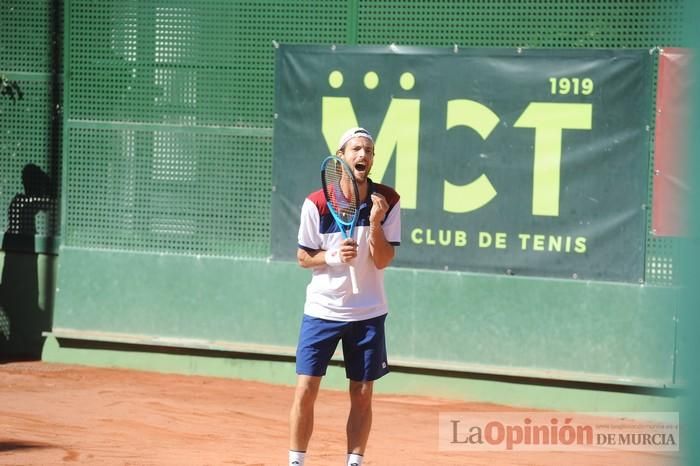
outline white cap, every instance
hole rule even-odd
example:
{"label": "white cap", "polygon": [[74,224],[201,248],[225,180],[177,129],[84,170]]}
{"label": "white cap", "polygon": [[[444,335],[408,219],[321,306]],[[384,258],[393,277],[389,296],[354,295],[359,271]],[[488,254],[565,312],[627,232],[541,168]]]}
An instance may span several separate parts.
{"label": "white cap", "polygon": [[363,137],[369,139],[373,144],[374,141],[371,135],[368,131],[363,128],[359,127],[355,127],[347,130],[341,137],[338,144],[338,150],[342,149],[345,144],[351,139],[355,137]]}

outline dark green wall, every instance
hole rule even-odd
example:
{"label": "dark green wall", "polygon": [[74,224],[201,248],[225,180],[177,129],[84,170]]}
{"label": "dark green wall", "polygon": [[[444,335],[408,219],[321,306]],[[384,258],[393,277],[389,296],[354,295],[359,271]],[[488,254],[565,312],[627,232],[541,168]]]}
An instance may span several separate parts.
{"label": "dark green wall", "polygon": [[[533,279],[516,277],[390,269],[386,278],[391,311],[387,322],[392,364],[397,365],[486,373],[647,386],[674,385],[675,308],[670,305],[673,290],[657,287]],[[151,254],[62,248],[59,267],[59,287],[54,329],[57,336],[125,341],[238,351],[269,352],[288,356],[294,353],[308,273],[293,263]]]}

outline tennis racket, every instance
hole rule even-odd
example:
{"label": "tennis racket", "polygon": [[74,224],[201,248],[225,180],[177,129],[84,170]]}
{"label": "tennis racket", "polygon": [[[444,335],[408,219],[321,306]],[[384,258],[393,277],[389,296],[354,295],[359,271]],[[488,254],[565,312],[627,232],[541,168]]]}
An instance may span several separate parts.
{"label": "tennis racket", "polygon": [[[344,239],[352,238],[359,213],[359,192],[354,176],[349,166],[341,158],[334,156],[329,156],[321,163],[321,178],[324,194],[330,211]],[[359,292],[355,268],[349,263],[349,272],[353,295]]]}

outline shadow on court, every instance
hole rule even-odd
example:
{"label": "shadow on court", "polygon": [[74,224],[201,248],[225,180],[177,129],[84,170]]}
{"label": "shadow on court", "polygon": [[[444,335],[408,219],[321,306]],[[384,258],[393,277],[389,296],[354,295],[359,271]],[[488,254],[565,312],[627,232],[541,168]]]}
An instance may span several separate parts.
{"label": "shadow on court", "polygon": [[55,446],[48,444],[44,443],[27,441],[15,440],[0,440],[0,453],[5,452],[17,451],[22,450],[38,449],[51,448],[56,448]]}

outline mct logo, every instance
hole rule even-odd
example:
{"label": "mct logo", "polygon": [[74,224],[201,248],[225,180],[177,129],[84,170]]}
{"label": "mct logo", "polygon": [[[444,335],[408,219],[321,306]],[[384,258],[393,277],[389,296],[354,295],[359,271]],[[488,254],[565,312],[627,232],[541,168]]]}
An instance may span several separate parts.
{"label": "mct logo", "polygon": [[401,196],[403,246],[394,264],[418,267],[619,280],[638,282],[642,276],[648,173],[653,58],[647,50],[547,50],[368,47],[283,46],[278,49],[274,143],[273,248],[295,241],[276,232],[297,230],[299,202],[319,184],[317,171],[310,168],[335,150],[338,138],[348,127],[365,126],[375,137],[375,154],[371,179],[393,186]]}

